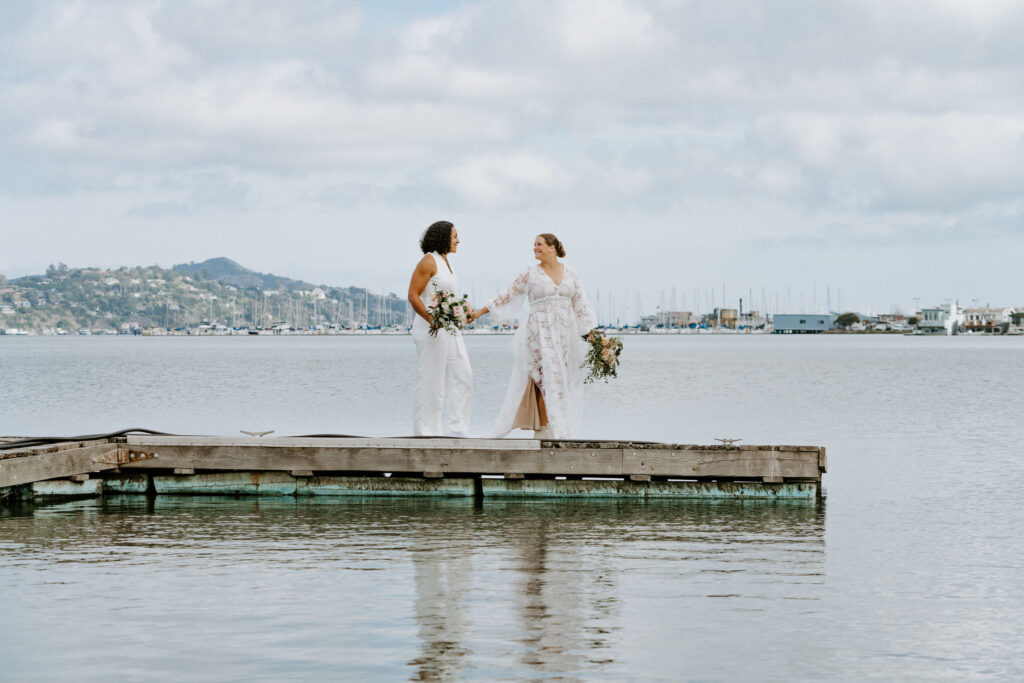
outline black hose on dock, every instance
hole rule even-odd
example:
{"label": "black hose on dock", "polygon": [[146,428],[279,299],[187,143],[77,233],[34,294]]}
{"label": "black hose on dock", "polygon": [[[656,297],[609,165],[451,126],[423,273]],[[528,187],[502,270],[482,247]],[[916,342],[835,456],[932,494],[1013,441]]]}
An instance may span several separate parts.
{"label": "black hose on dock", "polygon": [[[69,442],[99,440],[125,436],[132,433],[141,433],[160,436],[181,436],[181,435],[157,431],[144,428],[131,428],[104,434],[96,434],[69,436],[52,436],[30,437],[8,442],[0,442],[0,450],[9,450]],[[373,438],[360,435],[329,433],[294,435],[284,438]],[[436,438],[428,436],[410,436],[406,437],[390,437],[395,438],[425,439]]]}
{"label": "black hose on dock", "polygon": [[175,436],[175,435],[143,428],[131,428],[105,434],[97,434],[59,437],[32,437],[4,443],[0,443],[0,450],[8,450],[68,442],[99,440],[125,436],[131,433],[143,433],[151,435],[168,436]]}
{"label": "black hose on dock", "polygon": [[[97,434],[55,437],[51,436],[37,437],[31,437],[8,442],[0,442],[0,451],[48,445],[58,443],[99,440],[125,436],[134,433],[140,433],[159,436],[182,436],[182,435],[163,432],[142,428],[131,428],[104,434]],[[588,443],[629,443],[633,445],[655,444],[655,442],[639,441],[631,441],[588,439],[583,440],[575,439],[542,439],[547,442],[576,441],[584,441]],[[360,435],[325,433],[317,434],[295,435],[286,438],[374,438]],[[430,439],[438,437],[417,435],[417,436],[389,437],[405,439]],[[444,437],[449,438],[462,439],[471,437]]]}
{"label": "black hose on dock", "polygon": [[374,438],[372,437],[367,437],[363,435],[340,434],[328,433],[322,433],[318,434],[314,434],[294,435],[287,437],[282,438]]}
{"label": "black hose on dock", "polygon": [[[324,433],[320,434],[315,434],[295,435],[285,438],[381,438],[379,437],[368,437],[364,435],[338,434],[333,434]],[[451,436],[442,436],[414,435],[412,436],[392,436],[383,438],[402,439],[428,439],[439,438],[460,439],[475,438],[473,437]]]}

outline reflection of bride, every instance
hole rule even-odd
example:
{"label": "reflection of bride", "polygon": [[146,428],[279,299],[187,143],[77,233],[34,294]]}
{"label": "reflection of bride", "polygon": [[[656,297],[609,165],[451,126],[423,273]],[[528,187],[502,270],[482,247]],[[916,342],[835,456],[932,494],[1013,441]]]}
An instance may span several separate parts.
{"label": "reflection of bride", "polygon": [[420,655],[408,663],[418,668],[417,676],[412,680],[447,680],[458,677],[468,655],[467,642],[469,632],[465,611],[466,596],[471,589],[471,551],[464,547],[452,547],[446,540],[442,544],[430,538],[416,543],[412,555],[415,590],[414,614],[418,627],[420,643]]}
{"label": "reflection of bride", "polygon": [[586,348],[582,336],[596,326],[596,320],[575,270],[558,261],[566,253],[559,239],[551,234],[540,234],[534,242],[534,256],[540,262],[519,275],[507,290],[474,313],[475,318],[491,312],[500,319],[511,319],[519,312],[525,299],[529,304],[529,314],[525,324],[520,325],[514,337],[515,361],[504,404],[494,430],[494,436],[503,437],[516,428],[534,430],[537,438],[570,438],[581,423],[584,374],[582,366]]}
{"label": "reflection of bride", "polygon": [[577,679],[586,659],[593,656],[596,649],[608,647],[601,634],[585,634],[587,612],[592,611],[594,596],[600,595],[614,603],[615,599],[603,595],[602,586],[589,586],[592,575],[579,576],[582,560],[577,549],[559,544],[552,536],[548,523],[541,517],[526,534],[520,529],[514,544],[517,550],[518,572],[513,578],[516,588],[515,604],[520,617],[525,647],[522,653],[523,667],[545,674],[544,678],[567,676]]}

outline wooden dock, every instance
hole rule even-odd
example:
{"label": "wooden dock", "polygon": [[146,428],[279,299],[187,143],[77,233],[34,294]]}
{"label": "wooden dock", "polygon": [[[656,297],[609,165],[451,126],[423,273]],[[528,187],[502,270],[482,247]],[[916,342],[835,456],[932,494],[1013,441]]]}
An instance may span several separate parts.
{"label": "wooden dock", "polygon": [[448,496],[488,498],[547,497],[819,499],[822,475],[826,470],[825,448],[815,446],[695,445],[606,441],[558,441],[509,439],[300,437],[252,438],[197,436],[130,435],[16,447],[11,437],[0,438],[0,501],[39,500],[124,494],[147,495],[202,494],[303,496]]}

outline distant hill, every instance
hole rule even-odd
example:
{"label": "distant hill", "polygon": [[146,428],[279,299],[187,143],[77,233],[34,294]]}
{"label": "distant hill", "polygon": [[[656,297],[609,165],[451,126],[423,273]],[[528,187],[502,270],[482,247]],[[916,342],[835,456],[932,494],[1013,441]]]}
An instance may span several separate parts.
{"label": "distant hill", "polygon": [[217,258],[198,263],[181,264],[167,270],[156,266],[108,268],[71,268],[63,264],[51,265],[43,275],[27,276],[8,281],[0,276],[0,335],[9,329],[43,331],[88,329],[101,331],[142,329],[153,327],[182,329],[208,323],[233,327],[268,327],[282,323],[298,329],[321,325],[365,326],[410,325],[413,315],[406,299],[393,294],[374,293],[359,287],[316,286],[300,280],[252,271],[227,258]]}
{"label": "distant hill", "polygon": [[172,267],[173,271],[205,280],[213,280],[223,284],[243,288],[309,290],[316,286],[312,284],[299,280],[253,271],[226,257],[217,257],[198,263],[179,264]]}

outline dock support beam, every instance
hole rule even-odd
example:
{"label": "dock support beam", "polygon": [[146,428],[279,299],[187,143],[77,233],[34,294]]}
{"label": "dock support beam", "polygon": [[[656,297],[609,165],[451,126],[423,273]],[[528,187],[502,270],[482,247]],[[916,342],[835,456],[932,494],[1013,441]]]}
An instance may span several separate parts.
{"label": "dock support beam", "polygon": [[65,495],[138,494],[209,494],[303,496],[405,495],[494,497],[703,498],[812,499],[821,497],[821,477],[826,469],[825,448],[810,446],[710,446],[637,442],[449,439],[298,437],[255,439],[227,437],[131,435],[113,440],[99,439],[0,451],[0,502],[25,496],[55,499]]}

